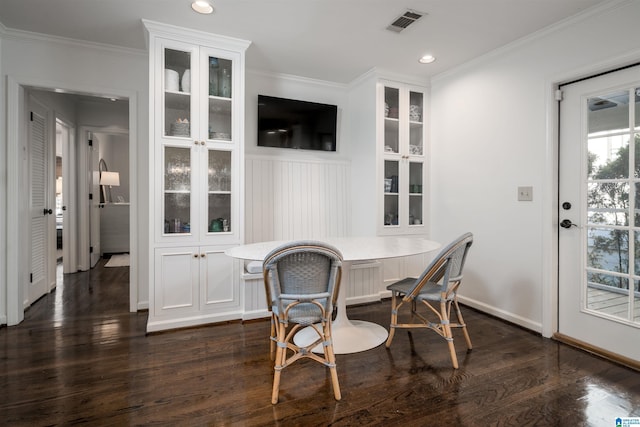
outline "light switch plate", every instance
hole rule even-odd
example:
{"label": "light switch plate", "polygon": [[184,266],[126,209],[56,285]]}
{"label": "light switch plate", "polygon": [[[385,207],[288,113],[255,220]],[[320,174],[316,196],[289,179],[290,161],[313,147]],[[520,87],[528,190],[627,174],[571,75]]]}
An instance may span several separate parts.
{"label": "light switch plate", "polygon": [[533,199],[533,187],[529,186],[520,186],[522,187],[518,187],[518,201],[532,201]]}

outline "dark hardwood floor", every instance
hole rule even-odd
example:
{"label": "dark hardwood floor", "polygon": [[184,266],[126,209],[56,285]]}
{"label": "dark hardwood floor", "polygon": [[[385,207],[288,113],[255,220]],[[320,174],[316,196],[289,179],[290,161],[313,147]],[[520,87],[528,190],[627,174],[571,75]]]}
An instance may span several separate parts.
{"label": "dark hardwood floor", "polygon": [[[237,322],[145,335],[146,312],[128,313],[128,268],[97,268],[89,273],[69,274],[57,290],[41,299],[25,313],[25,321],[17,326],[0,328],[0,425],[17,426],[74,425],[190,425],[287,426],[336,425],[500,426],[504,425],[577,426],[615,426],[615,417],[640,417],[640,373],[585,353],[463,306],[475,349],[466,354],[463,339],[457,340],[460,370],[451,369],[445,342],[429,331],[397,332],[391,350],[380,347],[362,353],[336,356],[343,399],[334,401],[326,368],[308,360],[283,370],[279,404],[271,405],[272,365],[269,359],[268,321]],[[349,308],[349,316],[388,325],[390,302],[384,302]]]}

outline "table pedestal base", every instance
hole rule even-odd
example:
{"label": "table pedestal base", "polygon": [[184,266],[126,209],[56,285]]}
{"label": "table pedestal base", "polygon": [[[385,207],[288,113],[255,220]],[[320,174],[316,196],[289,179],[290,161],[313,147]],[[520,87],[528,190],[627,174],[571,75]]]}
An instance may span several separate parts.
{"label": "table pedestal base", "polygon": [[[334,322],[332,325],[332,339],[335,354],[347,354],[360,352],[374,348],[386,341],[388,334],[387,330],[380,325],[373,323],[364,321],[347,319],[340,322]],[[318,335],[312,328],[308,327],[303,329],[296,334],[294,338],[294,343],[299,346],[303,346],[316,340]],[[324,353],[321,344],[312,349],[312,351],[319,354]]]}

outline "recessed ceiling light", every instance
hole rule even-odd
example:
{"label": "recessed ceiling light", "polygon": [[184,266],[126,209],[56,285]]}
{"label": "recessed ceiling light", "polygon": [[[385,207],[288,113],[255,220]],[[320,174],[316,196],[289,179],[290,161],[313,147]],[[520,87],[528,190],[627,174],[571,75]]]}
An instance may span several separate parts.
{"label": "recessed ceiling light", "polygon": [[209,3],[208,1],[202,0],[197,0],[193,2],[191,6],[193,10],[199,13],[204,14],[210,14],[213,12],[213,8]]}
{"label": "recessed ceiling light", "polygon": [[419,62],[423,64],[428,64],[433,62],[437,59],[434,56],[429,54],[430,55],[425,55],[419,59]]}

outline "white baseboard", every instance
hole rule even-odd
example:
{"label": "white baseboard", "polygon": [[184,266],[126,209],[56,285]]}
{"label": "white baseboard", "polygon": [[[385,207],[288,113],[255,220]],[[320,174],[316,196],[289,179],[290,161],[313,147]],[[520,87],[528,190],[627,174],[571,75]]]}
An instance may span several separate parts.
{"label": "white baseboard", "polygon": [[147,301],[139,301],[137,305],[137,309],[138,311],[143,310],[148,310],[149,308],[149,302]]}
{"label": "white baseboard", "polygon": [[539,333],[542,333],[542,324],[520,316],[472,299],[459,295],[458,296],[458,301],[463,304],[467,305],[478,310],[510,322]]}
{"label": "white baseboard", "polygon": [[269,318],[271,314],[270,313],[266,308],[262,310],[245,311],[242,316],[242,320],[251,320],[265,318]]}
{"label": "white baseboard", "polygon": [[184,317],[179,319],[157,320],[149,320],[147,324],[147,332],[156,332],[170,329],[174,329],[205,325],[219,322],[223,322],[233,320],[237,320],[242,318],[242,312],[239,311],[235,312],[230,312],[223,315],[213,314],[202,315],[190,317]]}

